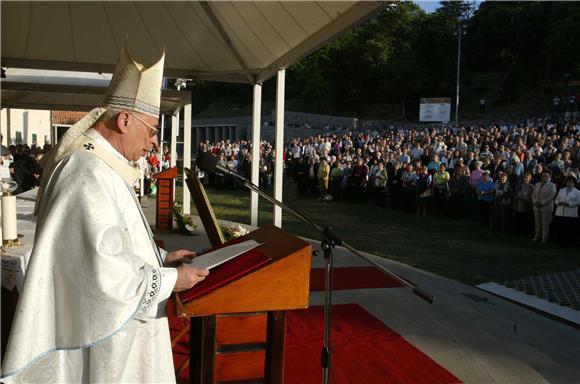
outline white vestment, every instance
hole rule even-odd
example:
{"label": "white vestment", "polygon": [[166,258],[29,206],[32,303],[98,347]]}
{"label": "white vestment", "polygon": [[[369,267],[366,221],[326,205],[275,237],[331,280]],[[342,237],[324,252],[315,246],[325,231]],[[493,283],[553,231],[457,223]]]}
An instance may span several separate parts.
{"label": "white vestment", "polygon": [[35,241],[2,367],[2,382],[111,383],[158,383],[175,382],[168,323],[163,307],[173,288],[177,277],[176,269],[161,267],[165,252],[157,249],[133,191],[132,186],[137,176],[136,172],[118,152],[93,129],[75,142],[75,150],[59,162],[48,179],[39,208]]}

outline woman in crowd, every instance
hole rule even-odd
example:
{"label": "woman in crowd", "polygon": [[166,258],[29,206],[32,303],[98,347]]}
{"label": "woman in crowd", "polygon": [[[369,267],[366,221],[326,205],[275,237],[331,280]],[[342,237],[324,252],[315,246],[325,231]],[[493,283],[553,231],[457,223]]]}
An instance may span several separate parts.
{"label": "woman in crowd", "polygon": [[578,243],[578,235],[580,232],[578,217],[578,208],[580,205],[580,191],[575,186],[577,180],[575,173],[569,173],[566,179],[566,186],[560,189],[554,201],[556,206],[555,211],[553,234],[556,241],[563,244],[572,245]]}
{"label": "woman in crowd", "polygon": [[516,155],[515,154],[512,158],[512,162],[511,166],[513,167],[513,173],[518,184],[522,180],[524,173],[524,167],[520,160],[520,159],[521,158]]}
{"label": "woman in crowd", "polygon": [[450,193],[449,184],[450,176],[446,169],[446,164],[440,163],[438,171],[433,174],[433,190],[434,210],[437,215],[444,215],[446,210],[447,203]]}
{"label": "woman in crowd", "polygon": [[474,169],[470,172],[469,181],[471,187],[475,190],[480,182],[483,176],[483,171],[481,168],[482,164],[483,163],[479,161],[475,161]]}
{"label": "woman in crowd", "polygon": [[322,156],[318,170],[317,175],[319,183],[320,193],[320,199],[328,199],[327,197],[328,191],[330,171],[330,166],[329,166],[326,158]]}

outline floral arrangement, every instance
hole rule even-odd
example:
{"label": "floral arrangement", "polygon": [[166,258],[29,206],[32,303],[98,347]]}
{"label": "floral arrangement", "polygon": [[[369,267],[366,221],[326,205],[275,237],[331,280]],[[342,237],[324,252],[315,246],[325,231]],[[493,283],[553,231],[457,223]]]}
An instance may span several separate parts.
{"label": "floral arrangement", "polygon": [[178,231],[182,233],[191,234],[197,227],[193,221],[193,217],[190,215],[184,215],[182,205],[179,203],[174,203],[172,210],[177,227]]}
{"label": "floral arrangement", "polygon": [[220,224],[220,227],[226,241],[229,241],[235,238],[248,234],[249,232],[247,229],[239,225],[235,226],[231,226],[222,224]]}

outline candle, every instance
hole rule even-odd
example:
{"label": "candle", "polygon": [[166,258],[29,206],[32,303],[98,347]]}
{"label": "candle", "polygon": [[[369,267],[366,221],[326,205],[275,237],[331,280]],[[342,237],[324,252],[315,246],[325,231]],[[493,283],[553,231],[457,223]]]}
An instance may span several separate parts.
{"label": "candle", "polygon": [[2,227],[2,237],[3,241],[17,240],[18,236],[17,231],[17,224],[16,201],[16,196],[12,195],[5,195],[1,197]]}
{"label": "candle", "polygon": [[1,243],[3,239],[2,230],[2,206],[1,201],[2,201],[0,197],[0,241]]}

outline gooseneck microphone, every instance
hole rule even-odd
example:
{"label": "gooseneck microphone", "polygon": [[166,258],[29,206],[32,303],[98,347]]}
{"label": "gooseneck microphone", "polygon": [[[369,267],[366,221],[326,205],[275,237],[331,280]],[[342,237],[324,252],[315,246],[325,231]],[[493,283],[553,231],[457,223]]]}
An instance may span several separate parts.
{"label": "gooseneck microphone", "polygon": [[[197,167],[206,172],[210,173],[215,172],[218,165],[218,158],[212,155],[208,152],[201,152],[197,158],[196,163]],[[226,170],[218,170],[223,172]],[[223,169],[224,167],[219,166]]]}
{"label": "gooseneck microphone", "polygon": [[[253,185],[250,181],[228,168],[220,165],[217,157],[208,152],[201,152],[198,156],[196,160],[196,166],[205,172],[210,173],[217,172],[230,175],[239,179],[246,183]],[[251,189],[251,186],[246,186]]]}

